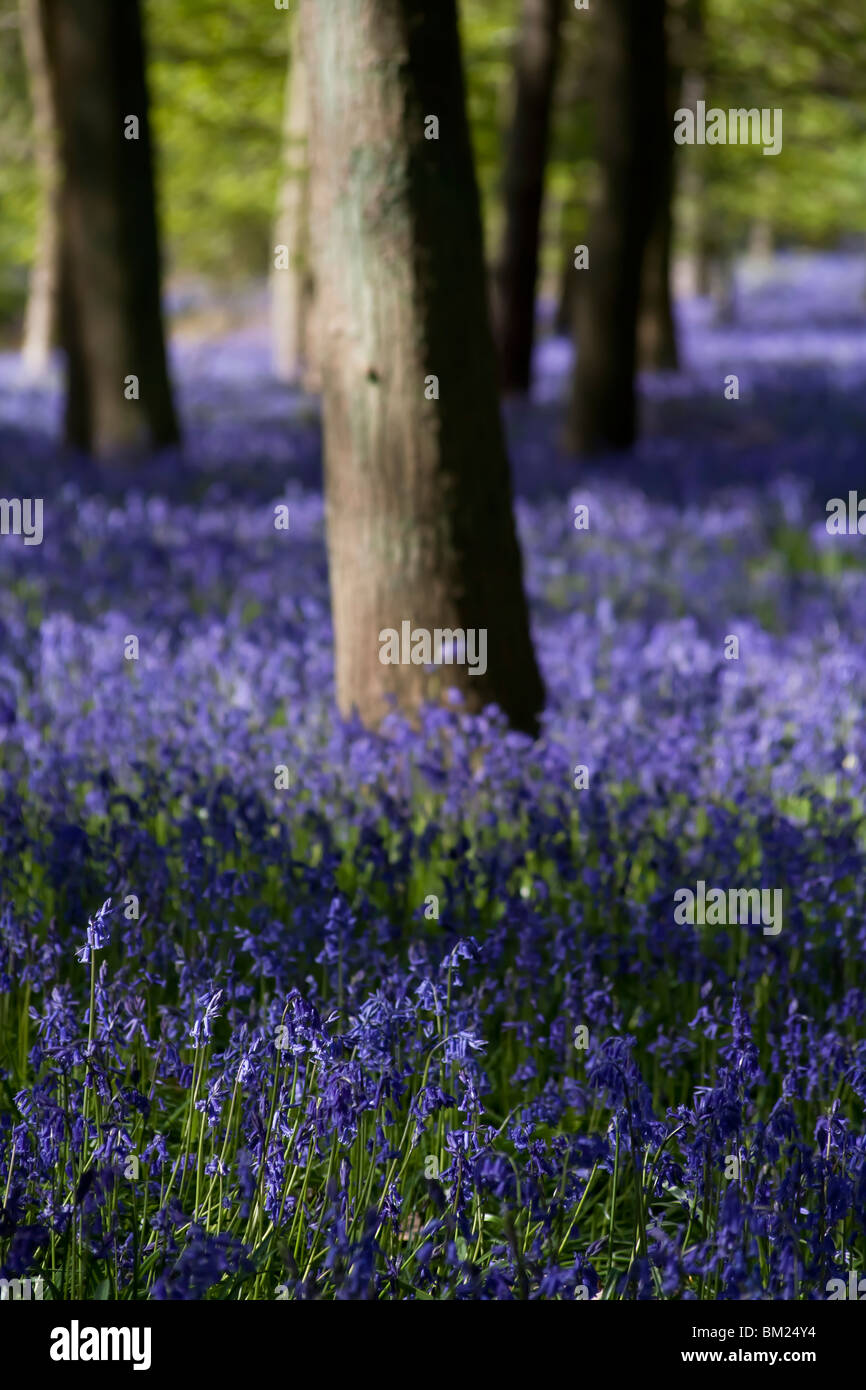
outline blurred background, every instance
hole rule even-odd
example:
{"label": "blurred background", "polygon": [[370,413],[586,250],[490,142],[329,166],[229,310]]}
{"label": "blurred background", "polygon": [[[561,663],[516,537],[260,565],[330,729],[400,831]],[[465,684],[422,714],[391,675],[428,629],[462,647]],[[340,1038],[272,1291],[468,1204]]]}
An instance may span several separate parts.
{"label": "blurred background", "polygon": [[[710,295],[717,314],[734,315],[733,277],[743,258],[765,268],[772,253],[805,249],[863,254],[866,225],[866,109],[862,95],[866,53],[866,14],[860,0],[836,0],[832,6],[803,0],[668,0],[669,59],[679,107],[702,97],[715,106],[784,108],[784,155],[766,159],[742,148],[678,149],[673,206],[673,284],[680,294]],[[262,319],[277,233],[287,136],[287,94],[291,17],[247,0],[145,0],[148,60],[169,317],[174,334],[210,334]],[[45,232],[48,127],[37,119],[25,50],[26,4],[4,0],[0,6],[0,342],[9,349],[21,344],[33,265],[52,238]],[[540,237],[540,295],[551,320],[568,321],[562,304],[574,286],[572,247],[585,241],[598,167],[595,159],[592,25],[565,0],[560,28]],[[469,107],[490,264],[498,258],[503,236],[503,165],[514,109],[515,42],[520,33],[521,0],[461,0],[461,16]],[[858,315],[863,301],[855,295],[849,310]]]}

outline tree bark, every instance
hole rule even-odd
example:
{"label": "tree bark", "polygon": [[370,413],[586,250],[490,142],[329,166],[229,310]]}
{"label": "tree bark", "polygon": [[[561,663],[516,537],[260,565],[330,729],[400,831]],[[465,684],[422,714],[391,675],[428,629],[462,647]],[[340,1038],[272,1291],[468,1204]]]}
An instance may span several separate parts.
{"label": "tree bark", "polygon": [[292,11],[289,70],[287,77],[283,132],[283,165],[275,227],[275,245],[288,247],[289,267],[271,269],[271,333],[273,370],[278,379],[288,382],[301,382],[310,389],[316,386],[313,325],[314,289],[309,232],[308,94],[299,26]]}
{"label": "tree bark", "polygon": [[641,301],[638,328],[638,358],[640,366],[647,370],[676,370],[680,365],[674,316],[671,284],[673,235],[674,231],[672,202],[674,169],[672,163],[666,179],[667,188],[662,192],[645,254],[641,290]]}
{"label": "tree bark", "polygon": [[577,283],[574,262],[574,238],[569,237],[563,258],[559,284],[557,307],[554,323],[555,332],[561,336],[570,335],[573,326],[576,310]]}
{"label": "tree bark", "polygon": [[674,114],[680,103],[684,75],[678,59],[672,60],[670,42],[668,42],[665,121],[655,129],[660,142],[653,158],[658,174],[652,222],[643,260],[638,328],[638,362],[646,370],[677,370],[679,361],[671,282],[674,233],[674,203],[676,184],[676,148],[673,137]]}
{"label": "tree bark", "polygon": [[34,375],[41,375],[47,368],[58,335],[60,279],[59,166],[57,148],[57,127],[52,96],[42,12],[38,0],[20,0],[20,25],[32,105],[35,161],[37,176],[39,202],[35,251],[30,277],[22,340],[22,356],[26,369]]}
{"label": "tree bark", "polygon": [[607,0],[592,11],[596,35],[595,85],[596,137],[601,187],[592,213],[588,241],[590,260],[576,305],[576,333],[578,352],[567,440],[573,451],[584,454],[631,447],[635,439],[637,423],[635,383],[637,326],[642,267],[663,183],[659,154],[665,137],[673,141],[673,129],[667,129],[665,11],[664,0]]}
{"label": "tree bark", "polygon": [[[498,404],[495,355],[487,308],[479,200],[469,136],[455,0],[304,0],[301,12],[311,94],[313,241],[321,309],[326,501],[338,704],[343,713],[377,725],[393,700],[410,715],[456,686],[471,711],[495,701],[515,726],[534,732],[544,693],[532,648],[511,501],[511,487]],[[468,665],[381,664],[381,631],[400,631],[405,620],[416,630],[487,630],[487,672],[471,676]]]}
{"label": "tree bark", "polygon": [[748,238],[748,253],[751,257],[761,260],[771,260],[775,251],[775,235],[772,222],[766,217],[756,217],[750,222]]}
{"label": "tree bark", "polygon": [[495,320],[502,389],[508,393],[526,394],[529,390],[534,337],[541,220],[554,88],[559,55],[562,0],[522,0],[520,24],[515,52],[513,113],[507,147],[503,185],[505,224],[497,281]]}
{"label": "tree bark", "polygon": [[[692,147],[680,151],[678,157],[681,167],[683,221],[686,240],[690,247],[690,293],[700,296],[709,295],[711,290],[712,233],[707,205],[707,164],[700,156],[704,152]],[[699,100],[706,100],[706,41],[703,0],[679,0],[674,10],[680,66],[682,71],[680,105],[694,111]]]}
{"label": "tree bark", "polygon": [[[42,0],[53,96],[60,132],[62,259],[62,329],[68,369],[66,426],[67,442],[100,457],[118,457],[176,443],[178,432],[167,368],[160,300],[160,262],[143,42],[139,0]],[[129,116],[138,119],[138,138],[127,138]]]}

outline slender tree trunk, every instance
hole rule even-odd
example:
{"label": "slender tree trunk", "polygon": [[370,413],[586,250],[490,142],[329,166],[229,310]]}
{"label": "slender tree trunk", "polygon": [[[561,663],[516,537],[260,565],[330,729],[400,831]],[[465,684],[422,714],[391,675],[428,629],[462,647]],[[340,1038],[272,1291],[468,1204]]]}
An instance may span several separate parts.
{"label": "slender tree trunk", "polygon": [[[710,295],[712,257],[710,220],[707,211],[707,190],[706,167],[704,160],[696,157],[704,152],[690,146],[682,151],[683,222],[685,235],[690,247],[690,270],[691,292],[699,296]],[[705,85],[701,73],[695,70],[685,73],[683,85],[682,106],[695,111],[698,100],[705,98]]]}
{"label": "slender tree trunk", "polygon": [[57,149],[57,134],[40,0],[20,0],[20,24],[32,104],[35,158],[39,195],[36,247],[30,278],[22,341],[22,357],[29,372],[40,376],[47,367],[58,335],[60,279],[59,167]]}
{"label": "slender tree trunk", "polygon": [[676,370],[679,362],[671,282],[674,233],[674,205],[676,178],[675,145],[673,138],[674,113],[679,105],[683,86],[683,72],[679,65],[669,60],[667,65],[666,120],[655,130],[660,142],[653,160],[658,171],[658,183],[655,192],[653,221],[644,254],[638,327],[638,360],[641,367],[650,370]]}
{"label": "slender tree trunk", "polygon": [[139,0],[42,0],[53,96],[60,131],[62,256],[62,328],[68,366],[66,432],[69,443],[102,457],[121,456],[175,443],[178,433],[167,369],[160,300],[160,263],[143,43]]}
{"label": "slender tree trunk", "polygon": [[762,260],[772,259],[775,249],[775,236],[772,222],[767,217],[756,217],[750,224],[748,238],[748,253],[751,257]]}
{"label": "slender tree trunk", "polygon": [[578,289],[577,278],[574,262],[574,251],[575,239],[569,236],[563,259],[559,287],[557,308],[554,323],[555,330],[558,335],[566,336],[571,333],[576,312],[576,298]]}
{"label": "slender tree trunk", "polygon": [[710,291],[715,307],[715,320],[718,325],[730,326],[737,322],[738,308],[736,273],[736,258],[734,249],[720,240],[710,267],[709,277]]}
{"label": "slender tree trunk", "polygon": [[527,393],[530,386],[544,184],[550,136],[551,114],[560,43],[560,24],[564,0],[523,0],[514,63],[514,106],[507,148],[503,186],[505,228],[497,281],[495,321],[502,387],[505,392]]}
{"label": "slender tree trunk", "polygon": [[[304,0],[301,11],[312,103],[313,241],[321,308],[326,504],[339,709],[376,725],[387,711],[392,696],[407,713],[457,687],[472,710],[496,701],[517,727],[534,731],[544,695],[529,632],[498,399],[495,355],[487,310],[480,209],[467,120],[455,0]],[[487,637],[486,671],[470,676],[468,663],[443,665],[382,664],[384,629],[400,634],[404,620],[415,630],[485,630]]]}
{"label": "slender tree trunk", "polygon": [[[673,231],[672,192],[663,193],[648,243],[644,261],[638,334],[638,359],[641,367],[648,370],[677,370],[679,359],[671,286]],[[671,167],[670,175],[672,191],[673,171]]]}
{"label": "slender tree trunk", "polygon": [[[681,169],[683,224],[685,239],[690,248],[690,293],[702,296],[709,295],[711,287],[712,235],[707,204],[707,164],[702,157],[703,151],[690,147],[680,150],[677,156]],[[680,105],[694,111],[699,101],[706,99],[706,41],[703,8],[703,0],[678,0],[673,13],[676,25],[679,66],[682,70]]]}
{"label": "slender tree trunk", "polygon": [[275,225],[275,246],[287,248],[289,265],[281,267],[275,263],[271,273],[272,357],[275,375],[282,381],[314,384],[312,323],[314,292],[309,235],[308,97],[305,68],[298,24],[293,11],[291,18],[290,60],[286,88],[283,134],[283,166]]}
{"label": "slender tree trunk", "polygon": [[[694,260],[693,288],[697,295],[713,298],[718,325],[729,325],[736,322],[738,312],[736,280],[736,247],[728,221],[715,210],[711,197],[713,186],[712,164],[701,157],[703,152],[693,147],[678,153],[683,162],[684,204],[690,211],[687,238],[692,243]],[[674,12],[684,73],[682,105],[692,110],[707,96],[707,42],[705,16],[705,0],[677,0]]]}
{"label": "slender tree trunk", "polygon": [[635,384],[637,324],[642,268],[664,175],[657,165],[665,133],[672,142],[673,129],[667,129],[665,11],[664,0],[608,0],[591,11],[596,33],[595,63],[597,142],[601,184],[587,239],[590,259],[576,307],[577,360],[567,442],[575,452],[586,453],[629,447],[635,440],[637,419]]}
{"label": "slender tree trunk", "polygon": [[707,236],[703,228],[699,227],[699,238],[695,251],[695,270],[694,275],[695,291],[698,296],[710,296],[712,288],[712,265]]}

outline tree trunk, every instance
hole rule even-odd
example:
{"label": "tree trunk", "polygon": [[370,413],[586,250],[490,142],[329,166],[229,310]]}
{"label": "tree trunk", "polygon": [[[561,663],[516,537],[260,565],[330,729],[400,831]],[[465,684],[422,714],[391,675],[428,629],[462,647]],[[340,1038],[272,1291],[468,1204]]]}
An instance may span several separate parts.
{"label": "tree trunk", "polygon": [[177,442],[178,432],[167,369],[160,300],[160,263],[143,44],[139,0],[42,0],[53,96],[60,131],[62,259],[62,329],[68,365],[66,432],[69,443],[103,458],[137,453]]}
{"label": "tree trunk", "polygon": [[677,152],[672,136],[675,110],[682,105],[694,110],[696,101],[704,95],[705,44],[702,0],[671,0],[667,6],[668,34],[666,126],[656,160],[660,173],[653,223],[644,259],[638,337],[639,365],[650,370],[677,369],[679,360],[671,287],[675,196],[679,167],[691,207],[693,240],[695,251],[693,283],[696,287],[703,272],[701,265],[703,229],[703,161],[694,158],[695,150]]}
{"label": "tree trunk", "polygon": [[[455,0],[304,0],[301,11],[311,95],[313,240],[320,308],[327,522],[338,704],[343,713],[377,725],[393,700],[407,713],[457,687],[471,711],[495,701],[518,728],[534,731],[544,694],[532,647],[511,503],[511,487],[498,404],[495,355],[487,310],[479,200],[469,136]],[[468,663],[444,665],[382,664],[382,630],[400,632],[404,620],[415,630],[487,631],[486,671],[470,676]]]}
{"label": "tree trunk", "polygon": [[[690,248],[690,293],[699,296],[708,296],[711,291],[712,237],[711,221],[707,209],[708,184],[706,162],[700,157],[705,151],[692,147],[681,150],[682,168],[681,180],[683,193],[683,221],[686,238]],[[705,85],[701,71],[695,70],[686,73],[683,82],[682,106],[695,111],[698,100],[705,99]]]}
{"label": "tree trunk", "polygon": [[756,217],[750,224],[748,238],[748,255],[753,258],[764,261],[771,260],[775,252],[775,236],[772,222],[767,217]]}
{"label": "tree trunk", "polygon": [[679,359],[671,289],[671,267],[673,236],[673,166],[672,161],[667,186],[661,193],[644,259],[641,289],[641,300],[638,330],[638,357],[640,366],[647,370],[677,370]]}
{"label": "tree trunk", "polygon": [[589,453],[631,447],[636,435],[636,404],[635,381],[637,325],[642,267],[664,178],[658,156],[665,138],[673,141],[673,130],[667,128],[665,10],[664,0],[609,0],[592,11],[596,35],[596,135],[601,186],[591,218],[588,240],[590,261],[576,306],[577,359],[567,441],[574,452]]}
{"label": "tree trunk", "polygon": [[677,370],[679,362],[671,283],[674,233],[674,202],[676,178],[675,145],[673,137],[674,114],[679,105],[683,87],[683,72],[678,62],[672,61],[668,43],[665,124],[656,128],[660,143],[654,157],[659,180],[655,193],[653,220],[644,254],[638,327],[638,362],[646,370]]}
{"label": "tree trunk", "polygon": [[39,201],[35,252],[30,277],[22,340],[22,356],[27,371],[38,377],[46,370],[58,335],[60,263],[59,182],[56,120],[53,104],[43,21],[39,0],[20,0],[20,24],[32,105],[35,158]]}
{"label": "tree trunk", "polygon": [[[680,150],[676,157],[680,165],[683,196],[681,201],[684,238],[690,249],[690,293],[700,296],[709,296],[711,287],[712,237],[712,216],[708,210],[708,193],[707,164],[700,149],[690,147]],[[699,100],[706,100],[706,77],[707,57],[703,0],[679,0],[672,12],[675,28],[678,57],[677,66],[681,69],[680,92],[680,106],[695,111]]]}
{"label": "tree trunk", "polygon": [[574,263],[574,253],[575,239],[569,236],[562,263],[556,313],[554,321],[555,332],[561,336],[567,336],[571,334],[575,318],[578,287],[577,274]]}
{"label": "tree trunk", "polygon": [[738,304],[736,274],[736,258],[733,250],[721,243],[719,249],[711,264],[710,271],[710,294],[715,307],[715,323],[720,326],[731,326],[737,322],[738,314]]}
{"label": "tree trunk", "polygon": [[523,0],[514,63],[514,105],[506,155],[503,189],[505,221],[503,244],[498,268],[495,320],[502,389],[509,393],[527,393],[530,385],[538,271],[541,218],[550,133],[552,103],[558,58],[562,0]]}
{"label": "tree trunk", "polygon": [[283,165],[275,228],[275,246],[288,248],[289,266],[281,268],[274,264],[271,271],[272,358],[274,373],[280,380],[314,385],[312,316],[314,295],[309,236],[308,100],[305,68],[298,24],[293,12],[283,128]]}

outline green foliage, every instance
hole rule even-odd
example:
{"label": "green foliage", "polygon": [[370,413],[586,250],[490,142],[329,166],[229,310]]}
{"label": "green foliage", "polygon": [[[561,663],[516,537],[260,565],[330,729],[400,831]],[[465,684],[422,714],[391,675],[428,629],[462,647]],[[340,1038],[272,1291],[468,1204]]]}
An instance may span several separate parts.
{"label": "green foliage", "polygon": [[742,242],[745,227],[754,219],[766,221],[780,238],[801,244],[828,245],[846,234],[866,233],[866,110],[862,97],[862,75],[866,61],[866,12],[860,0],[834,0],[832,7],[812,0],[766,0],[757,6],[750,0],[707,0],[706,9],[706,97],[709,106],[783,109],[784,147],[778,158],[755,157],[755,150],[724,146],[701,151],[707,176],[705,213],[725,227],[729,241]]}
{"label": "green foliage", "polygon": [[[493,258],[501,232],[500,185],[505,138],[511,114],[513,53],[521,6],[519,0],[462,0],[461,8],[464,61],[467,74],[469,111],[479,183],[482,194],[488,255]],[[551,155],[547,171],[544,245],[542,249],[542,270],[550,278],[560,275],[563,244],[576,237],[585,225],[587,193],[592,181],[591,114],[585,92],[584,71],[589,53],[588,32],[584,17],[563,6],[562,47],[551,137]]]}
{"label": "green foliage", "polygon": [[0,0],[0,324],[21,311],[26,293],[26,270],[32,255],[36,215],[37,193],[33,170],[26,74],[20,47],[17,0]]}
{"label": "green foliage", "polygon": [[269,262],[270,232],[277,194],[283,103],[288,51],[288,16],[271,5],[251,4],[246,0],[147,0],[151,96],[158,145],[162,219],[170,268],[224,279],[263,275]]}
{"label": "green foliage", "polygon": [[[808,0],[704,0],[705,36],[702,53],[708,104],[783,107],[785,148],[778,158],[765,158],[755,149],[716,147],[700,150],[700,192],[681,183],[680,238],[687,244],[697,197],[705,220],[723,243],[743,245],[749,225],[760,219],[787,241],[820,245],[866,231],[866,112],[860,80],[866,64],[866,15],[861,0],[836,0],[832,6]],[[144,0],[161,206],[167,266],[175,274],[223,282],[263,276],[270,261],[271,228],[278,186],[290,16],[266,3],[222,0]],[[592,16],[563,3],[563,46],[548,174],[542,265],[549,283],[559,275],[564,246],[581,238],[593,176],[592,117],[586,80],[592,65]],[[0,0],[0,323],[21,311],[34,240],[37,203],[26,74],[20,43],[17,0]],[[511,64],[521,0],[461,0],[461,19],[470,117],[485,214],[488,251],[493,256],[500,234],[499,179],[511,101]],[[669,0],[675,25],[696,0]],[[683,151],[682,163],[694,162],[695,151]]]}

